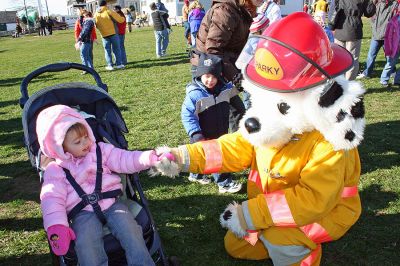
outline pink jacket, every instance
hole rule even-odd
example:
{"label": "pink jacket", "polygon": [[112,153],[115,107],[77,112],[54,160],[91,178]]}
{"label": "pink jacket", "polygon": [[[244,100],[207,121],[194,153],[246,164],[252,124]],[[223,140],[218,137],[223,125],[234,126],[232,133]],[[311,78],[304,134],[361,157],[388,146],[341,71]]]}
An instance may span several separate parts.
{"label": "pink jacket", "polygon": [[[94,191],[96,176],[96,147],[94,135],[90,127],[82,116],[76,111],[68,106],[60,105],[57,105],[44,109],[38,116],[36,129],[40,148],[45,155],[56,160],[50,163],[46,169],[40,195],[42,212],[45,230],[52,225],[58,224],[69,226],[67,217],[67,213],[77,204],[81,201],[78,195],[66,179],[65,173],[62,168],[68,169],[77,182],[85,192],[90,193]],[[98,143],[101,149],[103,170],[102,192],[118,189],[122,188],[120,177],[112,172],[121,173],[133,173],[147,169],[154,164],[155,156],[154,151],[128,151],[117,148],[110,144],[102,143]],[[73,158],[71,154],[64,152],[62,145],[66,132],[70,126],[79,122],[86,126],[90,137],[93,143],[89,153],[84,158]],[[100,207],[105,210],[111,206],[115,201],[115,199],[104,199],[99,202]],[[93,211],[92,207],[89,205],[83,210]]]}

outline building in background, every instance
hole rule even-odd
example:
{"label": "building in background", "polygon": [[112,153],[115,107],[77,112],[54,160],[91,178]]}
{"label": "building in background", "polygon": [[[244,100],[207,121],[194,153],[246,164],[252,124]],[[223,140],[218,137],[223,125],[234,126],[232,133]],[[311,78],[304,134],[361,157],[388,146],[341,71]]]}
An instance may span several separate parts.
{"label": "building in background", "polygon": [[[67,4],[68,14],[71,15],[76,15],[76,8],[73,6],[78,3],[77,2],[86,4],[86,9],[94,14],[99,5],[99,0],[82,0],[78,1],[74,0],[67,0]],[[110,7],[114,6],[115,5],[119,5],[123,8],[128,8],[132,6],[134,7],[136,11],[141,12],[140,1],[141,0],[116,0],[114,1],[109,1],[110,3]]]}
{"label": "building in background", "polygon": [[[128,8],[132,5],[135,9],[137,13],[143,14],[143,10],[146,14],[150,14],[150,4],[158,0],[113,0],[115,1],[108,1],[111,2],[110,6],[119,5],[123,8]],[[162,0],[162,1],[169,12],[169,16],[170,20],[175,21],[180,21],[182,14],[182,7],[185,1],[181,0]],[[281,10],[283,16],[287,15],[294,12],[303,10],[304,0],[280,0]],[[86,9],[94,13],[98,7],[98,0],[78,0],[80,2],[86,3]],[[76,9],[72,6],[78,1],[76,0],[67,0],[68,15],[76,15]],[[213,0],[200,0],[200,2],[204,7],[207,11],[211,6]]]}
{"label": "building in background", "polygon": [[16,30],[16,23],[17,13],[16,11],[0,11],[0,36],[11,35],[11,32]]}

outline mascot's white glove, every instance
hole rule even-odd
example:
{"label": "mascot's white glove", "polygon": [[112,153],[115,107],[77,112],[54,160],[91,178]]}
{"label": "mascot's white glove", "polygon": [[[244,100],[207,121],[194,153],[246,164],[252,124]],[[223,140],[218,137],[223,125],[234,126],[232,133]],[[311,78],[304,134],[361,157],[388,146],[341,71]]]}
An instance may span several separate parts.
{"label": "mascot's white glove", "polygon": [[220,216],[220,220],[221,226],[228,229],[239,238],[243,238],[252,245],[254,246],[258,240],[258,231],[254,230],[249,230],[243,214],[242,205],[235,202],[229,204],[225,210]]}
{"label": "mascot's white glove", "polygon": [[158,162],[155,163],[153,167],[149,170],[149,175],[152,176],[160,175],[160,174],[165,176],[174,177],[178,175],[181,169],[182,162],[177,148],[171,148],[164,146],[156,148],[156,153],[158,157]]}

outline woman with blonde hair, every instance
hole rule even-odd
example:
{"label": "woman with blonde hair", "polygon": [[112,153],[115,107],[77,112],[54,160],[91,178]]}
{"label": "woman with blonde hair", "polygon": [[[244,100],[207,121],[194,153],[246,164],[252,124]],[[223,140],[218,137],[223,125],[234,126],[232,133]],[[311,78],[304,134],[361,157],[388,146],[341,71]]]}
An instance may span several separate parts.
{"label": "woman with blonde hair", "polygon": [[204,8],[202,4],[198,1],[196,0],[189,5],[189,12],[188,19],[190,27],[191,38],[192,46],[195,47],[196,43],[196,36],[201,24],[201,22],[205,14]]}

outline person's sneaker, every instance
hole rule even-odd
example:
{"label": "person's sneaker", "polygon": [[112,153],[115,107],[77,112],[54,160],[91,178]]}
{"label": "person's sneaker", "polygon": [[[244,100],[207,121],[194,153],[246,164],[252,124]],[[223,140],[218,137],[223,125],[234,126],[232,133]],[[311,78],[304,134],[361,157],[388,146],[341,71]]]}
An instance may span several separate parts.
{"label": "person's sneaker", "polygon": [[233,181],[223,186],[218,186],[219,188],[219,193],[223,194],[224,193],[235,193],[241,190],[242,186],[242,184],[241,183],[237,183]]}
{"label": "person's sneaker", "polygon": [[204,176],[201,178],[196,178],[191,175],[188,178],[189,181],[191,182],[195,182],[199,183],[203,185],[209,184],[211,183],[211,179],[210,179],[205,176]]}
{"label": "person's sneaker", "polygon": [[111,66],[106,66],[105,69],[109,71],[111,71],[115,69]]}
{"label": "person's sneaker", "polygon": [[126,66],[122,64],[115,67],[118,69],[124,69],[125,67]]}
{"label": "person's sneaker", "polygon": [[84,75],[88,73],[86,71],[82,71],[81,74],[82,75]]}
{"label": "person's sneaker", "polygon": [[380,81],[380,85],[381,83],[382,87],[386,87],[385,88],[390,86],[390,84],[386,81]]}
{"label": "person's sneaker", "polygon": [[370,78],[363,73],[362,73],[358,74],[359,75],[355,78],[358,80],[362,79],[366,79]]}

